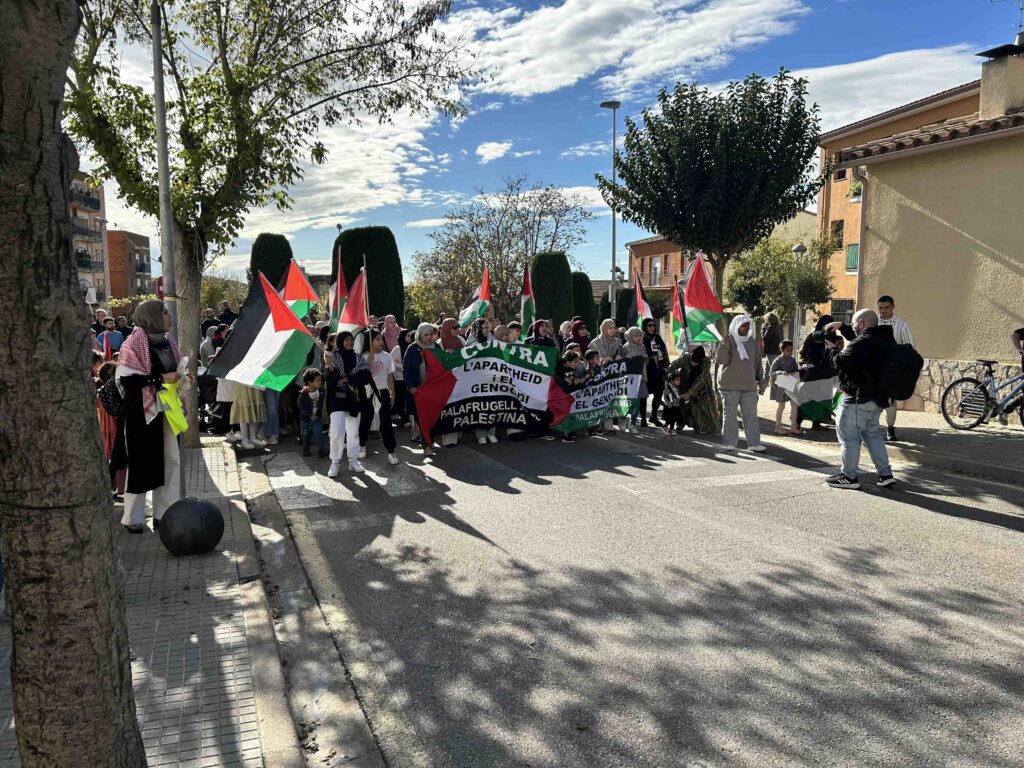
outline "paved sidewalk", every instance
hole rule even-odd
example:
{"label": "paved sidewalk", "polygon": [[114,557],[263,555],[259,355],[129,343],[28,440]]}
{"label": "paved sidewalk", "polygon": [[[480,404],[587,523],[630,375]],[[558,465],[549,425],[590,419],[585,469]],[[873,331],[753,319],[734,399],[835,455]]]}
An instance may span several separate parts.
{"label": "paved sidewalk", "polygon": [[[981,426],[973,430],[961,431],[952,429],[940,414],[911,411],[900,411],[896,423],[898,442],[888,444],[890,452],[896,460],[989,477],[1000,480],[1024,482],[1024,429],[1015,413],[1006,428],[998,424]],[[834,428],[819,432],[810,430],[810,424],[805,422],[805,435],[799,438],[774,436],[775,405],[766,395],[759,398],[759,413],[763,434],[792,450],[801,451],[803,445],[824,448],[837,442]],[[789,409],[788,404],[783,419],[784,426],[788,425]]]}
{"label": "paved sidewalk", "polygon": [[[258,665],[278,658],[260,659],[253,639],[254,611],[238,573],[246,548],[252,548],[252,535],[244,515],[238,515],[240,496],[235,458],[219,440],[182,454],[188,494],[215,502],[225,517],[224,537],[214,552],[197,557],[173,557],[161,544],[157,534],[119,536],[119,545],[125,576],[125,595],[136,706],[149,766],[203,768],[218,766],[260,767],[287,763],[268,759],[267,726],[281,730],[281,722],[269,723],[259,706],[260,692],[253,687]],[[10,632],[0,632],[0,767],[20,765],[14,729],[9,676]],[[294,727],[289,718],[285,730],[290,729],[300,763]]]}

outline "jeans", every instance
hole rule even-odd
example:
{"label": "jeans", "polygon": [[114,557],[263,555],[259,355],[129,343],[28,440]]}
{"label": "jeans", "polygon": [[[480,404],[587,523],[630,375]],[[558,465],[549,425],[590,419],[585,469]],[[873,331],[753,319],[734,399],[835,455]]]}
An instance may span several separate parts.
{"label": "jeans", "polygon": [[266,418],[261,429],[265,437],[278,436],[280,432],[278,407],[280,394],[279,392],[268,388],[263,390],[262,394],[266,411]]}
{"label": "jeans", "polygon": [[887,453],[886,445],[880,430],[879,423],[882,408],[874,402],[858,403],[844,398],[839,408],[837,426],[837,434],[841,449],[842,469],[843,474],[850,478],[857,478],[858,472],[861,443],[865,445],[879,476],[890,476],[892,472]]}
{"label": "jeans", "polygon": [[723,404],[723,441],[726,446],[733,446],[737,444],[739,428],[738,421],[738,414],[742,416],[745,437],[750,448],[761,444],[757,410],[758,392],[754,390],[722,390]]}
{"label": "jeans", "polygon": [[311,421],[307,421],[303,419],[300,423],[300,430],[302,446],[304,450],[308,451],[312,442],[315,441],[319,453],[323,453],[324,449],[323,430],[323,424],[321,420]]}

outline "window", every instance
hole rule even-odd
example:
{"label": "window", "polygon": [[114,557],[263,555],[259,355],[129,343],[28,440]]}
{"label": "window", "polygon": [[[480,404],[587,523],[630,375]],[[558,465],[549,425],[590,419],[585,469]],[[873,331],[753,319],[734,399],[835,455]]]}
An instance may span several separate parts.
{"label": "window", "polygon": [[838,220],[831,223],[833,237],[834,237],[837,242],[837,247],[841,249],[844,244],[844,220]]}
{"label": "window", "polygon": [[849,272],[854,272],[858,270],[859,264],[859,244],[851,244],[846,247],[846,270]]}
{"label": "window", "polygon": [[833,299],[831,303],[830,312],[834,320],[849,325],[852,321],[852,317],[854,309],[854,300],[850,299]]}
{"label": "window", "polygon": [[847,179],[847,169],[839,169],[835,171],[834,177],[834,181],[841,181]]}
{"label": "window", "polygon": [[660,276],[660,264],[662,263],[663,257],[656,256],[652,257],[651,272],[648,284],[652,286],[658,285]]}

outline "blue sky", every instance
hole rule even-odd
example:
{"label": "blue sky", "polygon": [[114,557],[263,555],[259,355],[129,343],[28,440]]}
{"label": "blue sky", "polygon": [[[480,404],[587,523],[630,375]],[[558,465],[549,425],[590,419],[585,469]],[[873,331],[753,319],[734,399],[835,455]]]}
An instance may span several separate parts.
{"label": "blue sky", "polygon": [[[588,195],[597,218],[589,225],[586,242],[572,254],[594,278],[608,277],[611,246],[610,219],[594,188],[594,174],[610,168],[611,116],[597,105],[608,97],[622,100],[619,121],[651,104],[658,89],[684,79],[714,85],[756,72],[771,76],[781,65],[809,78],[812,98],[820,104],[826,130],[979,77],[981,61],[973,53],[1012,40],[1017,20],[1016,0],[553,0],[520,3],[457,0],[446,28],[475,47],[490,78],[467,95],[470,115],[456,124],[443,118],[397,116],[394,126],[335,127],[322,136],[332,153],[326,166],[309,169],[305,180],[293,189],[294,211],[254,210],[238,243],[213,265],[217,269],[239,271],[247,264],[250,241],[262,230],[288,234],[296,256],[312,272],[325,271],[336,226],[388,225],[394,232],[407,269],[414,251],[429,248],[431,227],[451,205],[473,197],[477,188],[496,189],[506,176],[520,173]],[[117,202],[108,186],[108,221],[156,239],[155,224]],[[625,257],[624,243],[649,235],[631,224],[619,222],[618,257]]]}

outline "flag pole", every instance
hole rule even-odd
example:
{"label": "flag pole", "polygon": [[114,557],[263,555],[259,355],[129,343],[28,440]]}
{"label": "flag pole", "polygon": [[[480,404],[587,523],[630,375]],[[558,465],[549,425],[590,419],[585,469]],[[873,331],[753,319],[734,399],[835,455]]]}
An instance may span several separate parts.
{"label": "flag pole", "polygon": [[363,252],[363,276],[364,304],[366,308],[367,322],[367,330],[370,331],[369,322],[369,318],[370,314],[369,310],[368,293],[368,276],[366,262],[366,256]]}

